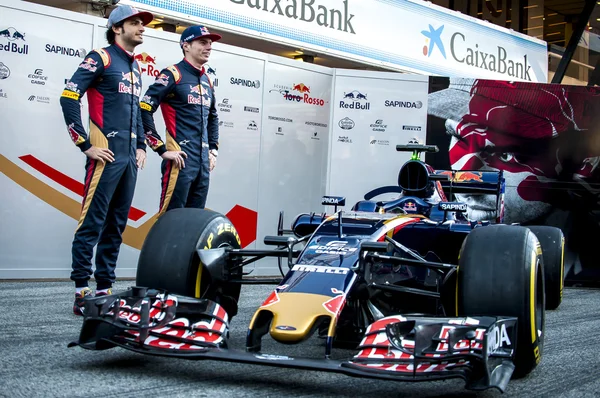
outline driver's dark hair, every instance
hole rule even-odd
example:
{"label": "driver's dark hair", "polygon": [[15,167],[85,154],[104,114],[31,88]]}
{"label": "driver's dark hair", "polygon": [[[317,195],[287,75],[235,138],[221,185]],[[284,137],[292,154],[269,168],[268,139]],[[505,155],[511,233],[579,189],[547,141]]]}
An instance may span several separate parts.
{"label": "driver's dark hair", "polygon": [[[107,42],[111,45],[115,43],[115,33],[112,28],[108,28],[106,32],[106,36]],[[113,26],[113,27],[118,28],[122,28],[124,24],[124,21],[120,21],[122,22],[115,23]]]}

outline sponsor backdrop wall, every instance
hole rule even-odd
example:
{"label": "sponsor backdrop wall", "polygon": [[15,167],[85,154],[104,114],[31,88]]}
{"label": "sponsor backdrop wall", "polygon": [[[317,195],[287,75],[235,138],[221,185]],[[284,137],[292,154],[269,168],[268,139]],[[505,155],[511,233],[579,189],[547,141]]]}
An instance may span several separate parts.
{"label": "sponsor backdrop wall", "polygon": [[[395,171],[370,174],[368,159],[350,165],[347,158],[332,170],[334,185],[328,189],[330,156],[343,157],[342,152],[349,149],[357,158],[380,150],[378,169],[401,162],[390,141],[400,137],[381,126],[377,127],[376,144],[370,144],[370,134],[351,143],[338,141],[346,132],[339,127],[347,117],[356,119],[356,131],[377,122],[399,125],[403,110],[385,107],[384,100],[404,101],[405,96],[393,96],[393,90],[413,90],[405,95],[412,97],[416,85],[424,79],[386,73],[362,83],[364,75],[330,69],[216,43],[207,70],[215,84],[220,130],[220,156],[212,177],[207,207],[226,214],[237,227],[244,247],[263,247],[263,235],[275,233],[279,212],[284,211],[286,228],[299,212],[327,211],[320,203],[320,197],[334,189],[336,194],[349,195],[349,203],[374,186],[387,185]],[[69,276],[71,243],[81,207],[85,158],[70,141],[58,102],[62,89],[87,52],[105,45],[105,19],[29,4],[4,0],[0,18],[0,74],[0,116],[5,122],[0,162],[2,169],[2,199],[0,241],[0,278],[48,278]],[[134,276],[140,248],[158,209],[160,190],[160,158],[149,150],[147,164],[140,172],[117,269],[117,276]],[[141,67],[144,92],[163,68],[182,59],[177,35],[147,29],[144,43],[136,49],[136,58]],[[344,92],[355,93],[357,103],[372,102],[364,109],[340,108]],[[275,262],[266,260],[257,263],[254,275],[277,274]],[[163,114],[159,111],[155,114],[158,130],[164,134]],[[87,125],[87,104],[84,95],[82,117]],[[360,170],[360,184],[350,184]],[[52,35],[39,35],[40,27]],[[343,165],[353,166],[346,174]],[[359,91],[371,97],[359,98]]]}
{"label": "sponsor backdrop wall", "polygon": [[[350,206],[363,198],[366,192],[383,185],[392,185],[396,183],[400,165],[410,158],[410,153],[396,151],[396,144],[406,143],[413,138],[420,139],[424,144],[426,131],[428,76],[423,76],[350,70],[336,70],[332,130],[332,141],[330,155],[329,194],[345,196]],[[383,195],[376,200],[383,200],[387,198]]]}
{"label": "sponsor backdrop wall", "polygon": [[[567,235],[568,279],[580,283],[600,280],[594,249],[598,235],[598,168],[600,152],[593,138],[598,135],[599,91],[593,88],[499,81],[479,84],[476,93],[483,93],[481,84],[492,85],[487,97],[471,96],[474,80],[428,78],[424,76],[329,69],[216,43],[207,70],[215,83],[220,123],[220,155],[212,178],[207,206],[228,216],[237,227],[244,247],[263,247],[262,237],[275,233],[279,211],[284,210],[286,229],[297,213],[332,211],[320,205],[320,196],[328,194],[348,197],[346,210],[373,188],[395,184],[399,168],[409,155],[395,151],[395,145],[415,138],[440,145],[440,153],[427,158],[438,168],[506,169],[507,173],[507,216],[510,222],[538,223],[561,226]],[[70,275],[71,243],[81,208],[85,159],[69,138],[59,104],[61,90],[89,50],[104,45],[105,20],[23,2],[0,0],[0,117],[3,122],[0,151],[0,278],[64,278]],[[160,158],[150,151],[146,167],[140,173],[117,270],[118,277],[135,276],[139,250],[159,208]],[[136,55],[142,69],[144,92],[161,69],[180,60],[179,35],[149,30]],[[254,275],[277,275],[275,261],[258,261]],[[466,198],[473,216],[484,214],[482,199]],[[533,135],[547,139],[534,148],[522,145],[519,139]],[[560,148],[560,164],[554,164],[554,153],[538,149]],[[537,117],[526,131],[521,129],[523,117]],[[155,115],[159,131],[165,131],[161,113]],[[87,122],[87,104],[84,96],[82,114]],[[501,99],[511,99],[510,104],[496,104]],[[532,154],[542,154],[544,162],[536,160]],[[489,109],[504,110],[498,117]],[[478,115],[494,116],[480,121]],[[459,142],[451,137],[465,135]]]}

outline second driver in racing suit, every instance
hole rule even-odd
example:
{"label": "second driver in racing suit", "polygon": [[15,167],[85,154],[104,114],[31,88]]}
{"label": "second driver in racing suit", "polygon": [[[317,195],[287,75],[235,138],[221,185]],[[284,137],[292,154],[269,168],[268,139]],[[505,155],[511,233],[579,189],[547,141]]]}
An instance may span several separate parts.
{"label": "second driver in racing suit", "polygon": [[[191,26],[182,33],[180,43],[185,58],[178,63],[163,69],[155,81],[148,89],[141,101],[142,117],[146,140],[149,146],[163,158],[162,167],[161,191],[159,216],[170,209],[186,207],[204,208],[207,200],[210,174],[216,164],[218,153],[218,119],[214,89],[204,67],[210,55],[212,42],[221,39],[220,35],[210,33],[204,26]],[[153,115],[160,105],[166,126],[166,144],[156,130]]]}

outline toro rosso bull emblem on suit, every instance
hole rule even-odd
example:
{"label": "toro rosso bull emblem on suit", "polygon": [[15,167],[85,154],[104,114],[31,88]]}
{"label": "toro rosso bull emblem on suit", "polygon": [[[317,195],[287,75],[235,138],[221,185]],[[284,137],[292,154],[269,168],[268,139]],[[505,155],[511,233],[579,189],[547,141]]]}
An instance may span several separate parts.
{"label": "toro rosso bull emblem on suit", "polygon": [[[234,228],[220,228],[231,224],[225,216],[210,210],[188,209],[166,212],[151,229],[140,253],[135,287],[119,293],[87,300],[80,338],[70,345],[98,351],[116,346],[141,353],[201,360],[217,360],[335,372],[353,376],[403,381],[418,381],[463,378],[467,389],[480,390],[495,388],[504,392],[512,376],[526,376],[538,366],[543,354],[545,310],[559,307],[562,283],[551,275],[562,275],[562,232],[555,228],[477,222],[465,219],[465,205],[455,201],[454,193],[482,194],[503,197],[503,172],[485,171],[455,178],[418,160],[421,152],[437,152],[437,147],[415,143],[396,147],[398,151],[413,151],[413,157],[400,168],[397,183],[372,190],[346,211],[344,196],[324,196],[321,203],[328,211],[321,213],[302,213],[296,216],[289,229],[284,229],[284,213],[280,212],[276,235],[264,237],[264,243],[273,250],[241,250]],[[255,310],[247,326],[245,345],[235,348],[238,339],[229,339],[229,323],[237,314],[241,287],[248,283],[269,283],[277,286]],[[312,338],[324,338],[324,353],[321,359],[262,354],[262,339],[271,338],[281,351]],[[279,257],[281,278],[246,278],[243,268],[265,257]],[[355,349],[350,355],[331,357],[337,346]],[[141,322],[133,324],[127,320],[133,312]],[[383,194],[395,194],[381,201],[376,198]],[[504,202],[498,200],[499,214]]]}

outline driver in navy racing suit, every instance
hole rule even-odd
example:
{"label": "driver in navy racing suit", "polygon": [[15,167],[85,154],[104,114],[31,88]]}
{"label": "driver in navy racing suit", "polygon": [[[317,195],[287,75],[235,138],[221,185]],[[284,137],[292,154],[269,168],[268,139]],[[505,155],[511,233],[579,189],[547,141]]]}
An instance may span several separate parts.
{"label": "driver in navy racing suit", "polygon": [[[220,39],[221,35],[211,34],[204,26],[191,26],[182,33],[180,44],[184,54],[184,59],[178,63],[163,69],[155,81],[148,89],[141,101],[142,117],[146,139],[149,146],[163,158],[162,169],[160,207],[159,216],[170,209],[186,207],[205,208],[208,193],[210,173],[216,164],[219,134],[214,88],[203,66],[210,56],[212,42]],[[166,144],[156,130],[153,115],[160,105],[166,126]]]}

